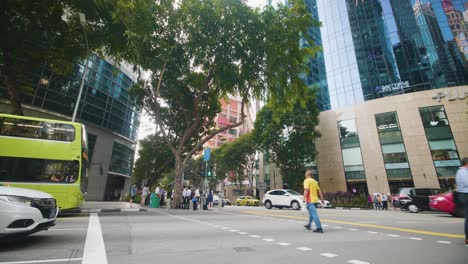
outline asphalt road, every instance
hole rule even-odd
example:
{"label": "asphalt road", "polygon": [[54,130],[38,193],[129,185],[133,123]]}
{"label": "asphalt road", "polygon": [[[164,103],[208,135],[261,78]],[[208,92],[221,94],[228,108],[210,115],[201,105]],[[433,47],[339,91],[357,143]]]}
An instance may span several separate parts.
{"label": "asphalt road", "polygon": [[48,231],[38,233],[19,240],[0,242],[0,264],[41,263],[94,263],[98,264],[115,263],[201,263],[206,264],[217,263],[305,263],[350,263],[354,264],[377,263],[448,263],[468,263],[468,249],[463,242],[463,219],[443,214],[425,213],[414,214],[396,211],[378,211],[319,209],[319,214],[326,233],[318,234],[303,228],[308,216],[299,211],[232,206],[221,210],[197,211],[156,209],[148,212],[133,212],[71,215],[59,218],[56,226]]}

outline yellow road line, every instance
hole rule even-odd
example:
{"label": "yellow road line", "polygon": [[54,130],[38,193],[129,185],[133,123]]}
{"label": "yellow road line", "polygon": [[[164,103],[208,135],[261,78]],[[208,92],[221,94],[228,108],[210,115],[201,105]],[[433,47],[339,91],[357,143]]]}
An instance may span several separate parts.
{"label": "yellow road line", "polygon": [[[364,227],[368,227],[372,228],[389,230],[405,232],[419,234],[436,236],[454,238],[464,239],[465,236],[461,234],[442,233],[422,230],[411,229],[386,226],[372,224],[368,224],[352,222],[336,220],[322,219],[320,220],[323,222],[341,224],[346,225],[350,225]],[[241,213],[246,214],[253,214],[269,216],[274,216],[290,218],[297,219],[306,220],[309,218],[307,217],[291,216],[279,214],[264,213],[260,212],[244,211],[240,211]]]}

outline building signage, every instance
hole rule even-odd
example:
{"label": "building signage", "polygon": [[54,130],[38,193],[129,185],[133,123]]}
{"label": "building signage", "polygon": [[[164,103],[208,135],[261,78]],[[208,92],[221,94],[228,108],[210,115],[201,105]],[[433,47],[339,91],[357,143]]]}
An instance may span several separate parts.
{"label": "building signage", "polygon": [[468,96],[468,89],[461,89],[455,90],[455,89],[448,92],[447,91],[439,92],[438,92],[432,96],[432,99],[437,100],[435,101],[440,102],[442,98],[447,98],[448,101],[460,100],[464,100],[466,96],[467,98]]}
{"label": "building signage", "polygon": [[398,90],[402,90],[410,87],[409,81],[400,81],[402,82],[393,83],[385,85],[375,87],[375,90],[380,93],[390,92]]}
{"label": "building signage", "polygon": [[384,130],[389,129],[398,128],[398,124],[394,123],[389,123],[387,124],[382,124],[378,126],[378,130]]}

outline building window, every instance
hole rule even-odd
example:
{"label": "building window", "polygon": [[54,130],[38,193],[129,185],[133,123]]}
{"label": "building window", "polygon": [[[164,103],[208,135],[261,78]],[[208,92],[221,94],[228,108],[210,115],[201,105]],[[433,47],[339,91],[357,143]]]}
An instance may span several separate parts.
{"label": "building window", "polygon": [[134,154],[134,150],[122,144],[115,142],[114,142],[112,154],[110,168],[108,169],[112,172],[126,175],[130,176],[131,174],[133,164]]}
{"label": "building window", "polygon": [[[338,128],[342,152],[343,162],[346,180],[354,182],[357,181],[366,181],[366,177],[362,158],[360,145],[357,128],[356,124],[355,119],[351,119],[338,122]],[[367,193],[367,187],[357,191]],[[351,186],[349,183],[347,187]]]}
{"label": "building window", "polygon": [[392,193],[396,192],[402,182],[408,182],[408,186],[413,186],[412,176],[402,135],[400,129],[397,113],[395,112],[388,112],[388,113],[375,114],[376,125],[380,141],[388,182],[389,180],[389,186]]}
{"label": "building window", "polygon": [[444,106],[431,106],[429,107],[424,107],[419,109],[432,157],[437,174],[437,176],[443,178],[450,177],[454,177],[457,169],[461,164],[460,159],[447,116],[445,112]]}

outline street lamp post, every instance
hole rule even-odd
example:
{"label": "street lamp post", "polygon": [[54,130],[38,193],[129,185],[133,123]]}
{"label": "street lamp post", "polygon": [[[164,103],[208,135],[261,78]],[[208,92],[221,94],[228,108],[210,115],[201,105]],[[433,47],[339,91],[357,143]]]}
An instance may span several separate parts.
{"label": "street lamp post", "polygon": [[77,99],[75,104],[73,113],[72,118],[72,122],[75,122],[78,109],[81,98],[84,85],[85,78],[87,74],[88,67],[88,63],[89,49],[87,37],[85,28],[86,20],[85,14],[81,13],[79,15],[80,18],[80,22],[83,28],[84,35],[87,52],[86,53],[85,65],[80,85],[80,87]]}

